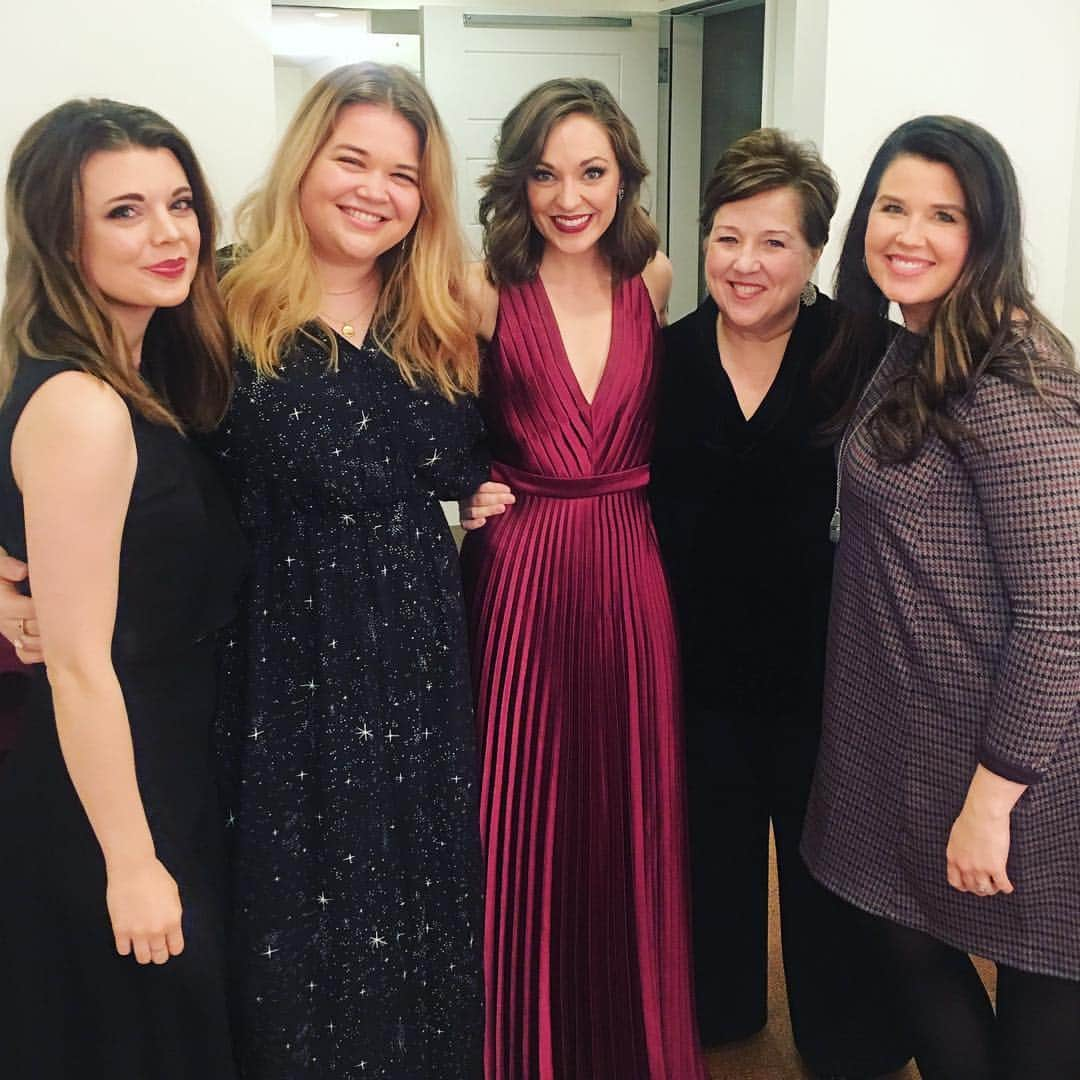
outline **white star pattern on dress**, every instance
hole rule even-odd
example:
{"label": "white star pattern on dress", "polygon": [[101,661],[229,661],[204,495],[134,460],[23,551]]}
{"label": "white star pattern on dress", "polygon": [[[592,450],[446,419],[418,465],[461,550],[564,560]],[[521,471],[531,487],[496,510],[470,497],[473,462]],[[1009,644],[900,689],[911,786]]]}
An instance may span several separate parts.
{"label": "white star pattern on dress", "polygon": [[[247,1070],[277,1077],[347,1075],[380,1077],[477,1076],[480,1070],[479,954],[467,942],[473,931],[480,857],[474,809],[466,789],[476,765],[465,631],[455,550],[433,489],[448,501],[474,489],[488,468],[471,450],[481,432],[473,402],[406,386],[393,359],[341,339],[337,372],[311,344],[301,341],[275,380],[261,380],[241,364],[240,391],[233,397],[228,456],[252,550],[248,620],[239,624],[226,660],[241,709],[228,717],[238,785],[223,801],[232,812],[229,838],[246,866],[234,894],[235,949],[261,961],[242,1002],[238,1052]],[[431,1033],[446,1030],[436,1047]]]}

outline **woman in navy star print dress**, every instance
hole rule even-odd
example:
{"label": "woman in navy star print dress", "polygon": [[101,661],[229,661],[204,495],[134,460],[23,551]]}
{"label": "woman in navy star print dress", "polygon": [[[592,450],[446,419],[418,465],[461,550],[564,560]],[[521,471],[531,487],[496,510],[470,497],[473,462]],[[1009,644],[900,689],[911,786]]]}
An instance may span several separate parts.
{"label": "woman in navy star print dress", "polygon": [[[452,298],[461,267],[446,143],[424,88],[403,70],[364,64],[340,69],[321,80],[302,103],[261,191],[242,217],[248,254],[222,280],[229,314],[244,355],[236,397],[217,445],[255,556],[243,616],[227,651],[229,699],[222,708],[233,891],[231,931],[235,1036],[244,1080],[346,1077],[469,1080],[480,1072],[479,852],[475,736],[456,551],[438,500],[459,498],[488,475],[477,446],[482,428],[468,391],[476,387],[476,345],[465,311]],[[312,258],[296,248],[295,235],[306,235]]]}

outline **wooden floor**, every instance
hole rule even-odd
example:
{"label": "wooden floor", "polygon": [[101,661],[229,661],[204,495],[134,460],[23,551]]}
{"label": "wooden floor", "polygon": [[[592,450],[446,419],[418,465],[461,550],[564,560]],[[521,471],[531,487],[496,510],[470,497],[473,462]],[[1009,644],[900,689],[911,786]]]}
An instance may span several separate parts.
{"label": "wooden floor", "polygon": [[[713,1050],[707,1056],[711,1080],[809,1080],[813,1075],[803,1065],[794,1047],[787,1007],[780,954],[780,940],[775,865],[773,860],[770,877],[769,1021],[765,1030],[754,1037]],[[912,1062],[904,1070],[890,1075],[889,1080],[919,1080],[920,1073]],[[993,990],[993,965],[976,960],[985,983]]]}

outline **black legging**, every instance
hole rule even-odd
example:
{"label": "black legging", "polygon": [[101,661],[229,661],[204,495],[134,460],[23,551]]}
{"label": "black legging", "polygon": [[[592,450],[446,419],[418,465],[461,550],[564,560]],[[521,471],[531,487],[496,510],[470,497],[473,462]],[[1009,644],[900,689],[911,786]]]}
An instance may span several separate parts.
{"label": "black legging", "polygon": [[812,879],[798,852],[818,745],[819,727],[816,713],[765,716],[712,708],[690,701],[687,712],[687,745],[695,978],[700,1034],[706,1047],[746,1037],[765,1025],[768,981],[769,821],[775,833],[783,959],[793,1036],[800,1053],[815,1073],[874,1076],[901,1068],[912,1054],[890,974],[876,948],[877,922],[844,902]]}
{"label": "black legging", "polygon": [[890,950],[910,1016],[915,1042],[915,1057],[924,1080],[1069,1080],[1080,1077],[1080,982],[1026,972],[998,963],[997,1014],[968,955],[925,934],[881,919],[886,946]]}

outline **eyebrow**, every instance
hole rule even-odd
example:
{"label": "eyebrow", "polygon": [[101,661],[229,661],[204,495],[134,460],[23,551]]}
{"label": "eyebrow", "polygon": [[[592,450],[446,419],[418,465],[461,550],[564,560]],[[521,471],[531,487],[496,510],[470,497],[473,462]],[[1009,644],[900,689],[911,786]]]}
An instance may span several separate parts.
{"label": "eyebrow", "polygon": [[[792,236],[796,235],[792,231],[785,229],[766,229],[760,231],[761,235],[767,235]],[[740,233],[745,231],[734,225],[728,224],[718,220],[714,225],[714,229],[721,229]]]}
{"label": "eyebrow", "polygon": [[[966,215],[967,212],[965,207],[959,204],[943,203],[931,204],[931,209],[938,210],[947,210]],[[900,203],[905,203],[902,198],[884,193],[878,195],[877,201],[885,200]]]}
{"label": "eyebrow", "polygon": [[[362,157],[368,156],[369,152],[363,148],[352,144],[336,144],[334,148],[334,152],[346,151]],[[394,169],[402,169],[410,171],[418,175],[419,173],[419,166],[407,163],[398,163],[393,166]]]}
{"label": "eyebrow", "polygon": [[[106,205],[119,202],[146,202],[146,197],[141,193],[134,192],[116,196],[107,200]],[[170,199],[176,198],[182,194],[191,194],[192,190],[190,186],[184,185],[174,190],[170,195]]]}
{"label": "eyebrow", "polygon": [[[602,155],[595,155],[580,161],[578,167],[581,168],[586,167],[594,163],[609,164],[608,159]],[[555,172],[555,167],[551,164],[543,160],[536,162],[536,167],[543,167]]]}

